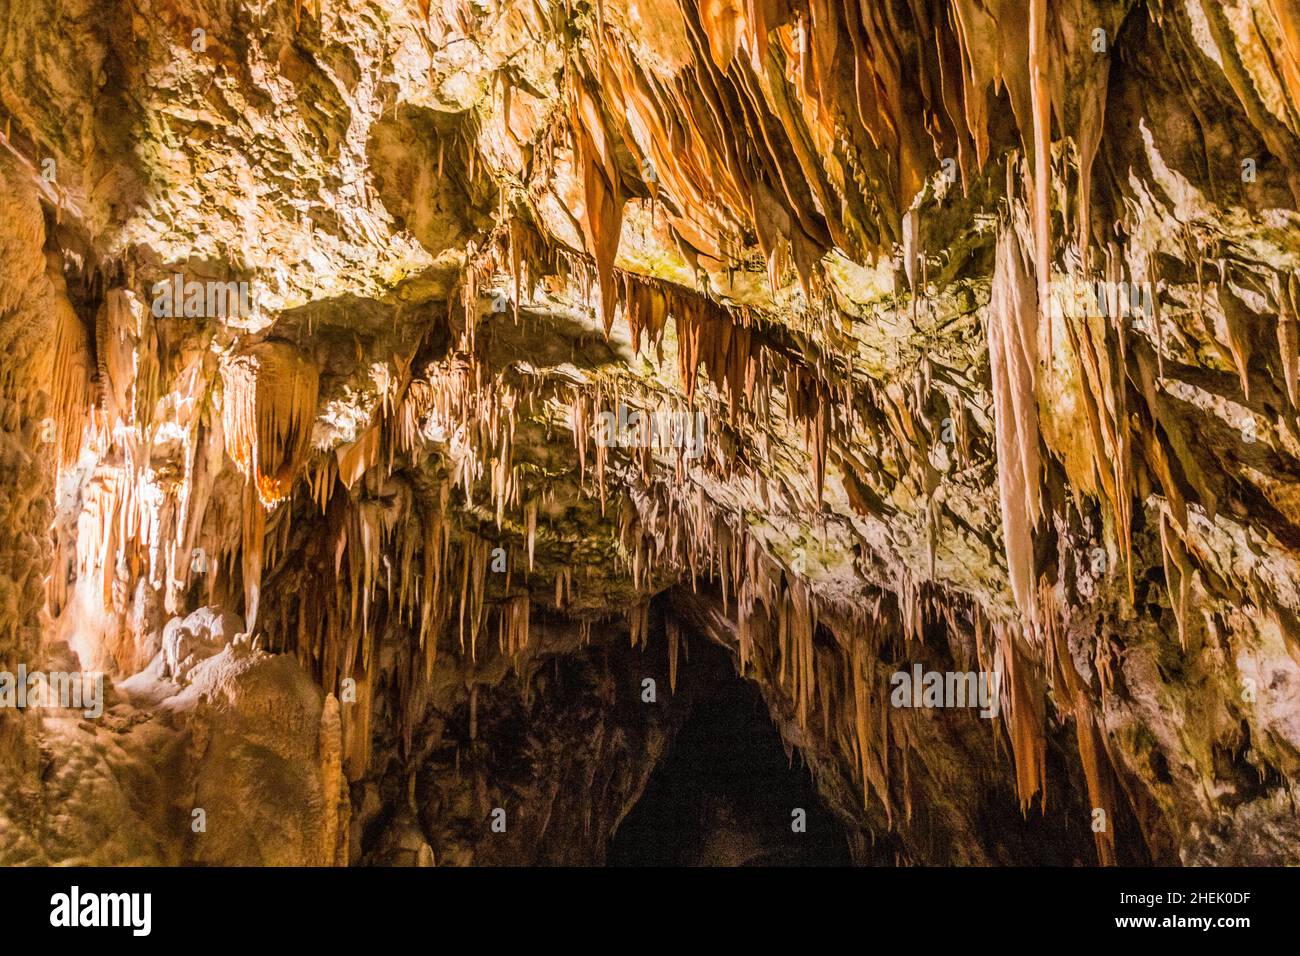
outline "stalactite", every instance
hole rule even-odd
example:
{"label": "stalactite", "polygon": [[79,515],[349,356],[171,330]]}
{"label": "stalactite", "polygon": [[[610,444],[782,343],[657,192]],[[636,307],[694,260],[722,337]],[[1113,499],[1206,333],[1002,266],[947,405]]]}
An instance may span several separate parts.
{"label": "stalactite", "polygon": [[[1027,339],[1034,347],[1029,358],[1037,360],[1037,316],[1049,314],[1051,270],[1051,236],[1050,203],[1051,181],[1051,103],[1048,86],[1047,0],[1029,0],[1028,41],[1028,66],[1031,98],[1034,153],[1033,194],[1033,226],[1035,274],[1037,278],[1036,314],[1032,327],[1033,335]],[[1049,355],[1052,351],[1051,321],[1047,325]]]}
{"label": "stalactite", "polygon": [[626,612],[631,645],[645,650],[649,637],[649,603],[643,603]]}
{"label": "stalactite", "polygon": [[538,505],[536,500],[530,500],[525,507],[526,537],[528,560],[528,567],[530,572],[534,570],[534,557],[538,511]]}
{"label": "stalactite", "polygon": [[1089,688],[1080,676],[1070,653],[1064,628],[1058,626],[1061,614],[1057,590],[1044,583],[1040,585],[1040,606],[1044,609],[1045,669],[1059,707],[1074,717],[1076,739],[1087,788],[1090,808],[1103,810],[1105,826],[1092,829],[1099,863],[1105,866],[1114,865],[1116,860],[1115,824],[1116,818],[1115,770],[1104,737],[1094,715]]}
{"label": "stalactite", "polygon": [[498,611],[499,646],[501,653],[513,659],[517,657],[529,646],[530,599],[525,595],[511,598],[502,603]]}
{"label": "stalactite", "polygon": [[252,634],[256,626],[260,602],[263,566],[263,550],[265,542],[265,512],[253,485],[248,484],[244,498],[241,547],[242,563],[242,574],[245,602],[244,618],[248,633]]}
{"label": "stalactite", "polygon": [[227,451],[241,473],[256,487],[261,504],[268,508],[287,498],[296,479],[309,443],[318,390],[318,375],[315,363],[288,343],[268,340],[249,347],[235,354],[221,366],[224,389],[222,419]]}
{"label": "stalactite", "polygon": [[992,376],[999,486],[1004,540],[1011,586],[1018,607],[1029,623],[1038,620],[1034,602],[1033,531],[1039,515],[1039,436],[1036,384],[1037,356],[1037,307],[1032,278],[1013,228],[1004,228],[999,232],[994,276],[987,317],[990,366]]}
{"label": "stalactite", "polygon": [[1286,279],[1279,292],[1278,322],[1276,331],[1280,357],[1287,397],[1293,412],[1300,408],[1300,334],[1297,330],[1297,317],[1300,313],[1300,276],[1292,272]]}
{"label": "stalactite", "polygon": [[[1132,473],[1128,433],[1123,406],[1123,394],[1116,381],[1119,371],[1113,367],[1106,345],[1107,333],[1105,327],[1095,328],[1085,319],[1078,328],[1070,321],[1066,325],[1072,348],[1079,361],[1084,385],[1082,395],[1089,442],[1096,477],[1114,518],[1116,536],[1128,577],[1129,594],[1133,596],[1131,523]],[[1088,482],[1073,474],[1070,479],[1077,487],[1088,488]]]}
{"label": "stalactite", "polygon": [[618,250],[624,203],[619,175],[600,113],[600,106],[580,82],[572,86],[572,101],[570,107],[570,125],[574,135],[574,150],[580,161],[585,193],[585,214],[582,220],[585,242],[596,263],[600,290],[600,315],[607,335],[613,323],[616,290],[614,284],[614,261]]}
{"label": "stalactite", "polygon": [[1169,592],[1170,603],[1177,623],[1180,646],[1187,651],[1187,618],[1192,570],[1179,530],[1171,524],[1169,517],[1162,512],[1160,522],[1160,537],[1166,584]]}
{"label": "stalactite", "polygon": [[49,384],[53,396],[56,450],[56,461],[59,472],[75,460],[82,444],[82,433],[90,412],[90,357],[85,334],[76,317],[69,308],[57,309],[54,332],[52,380]]}
{"label": "stalactite", "polygon": [[682,640],[682,636],[680,627],[675,619],[669,618],[665,622],[665,626],[668,648],[668,662],[670,689],[672,693],[676,692],[678,665],[679,647]]}
{"label": "stalactite", "polygon": [[1046,799],[1045,760],[1045,717],[1043,692],[1031,660],[1027,656],[1022,639],[1015,633],[1017,629],[999,623],[994,625],[998,638],[1007,696],[1007,724],[1015,760],[1017,791],[1022,810],[1027,810],[1036,794],[1044,806]]}

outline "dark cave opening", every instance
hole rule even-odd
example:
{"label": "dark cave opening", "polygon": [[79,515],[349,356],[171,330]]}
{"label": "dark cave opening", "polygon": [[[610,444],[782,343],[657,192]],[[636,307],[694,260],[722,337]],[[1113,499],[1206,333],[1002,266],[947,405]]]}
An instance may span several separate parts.
{"label": "dark cave opening", "polygon": [[[661,764],[656,768],[642,796],[617,829],[609,846],[606,861],[609,866],[782,866],[847,865],[852,863],[846,831],[818,796],[810,773],[797,754],[790,761],[756,685],[733,675],[717,684],[695,707]],[[796,809],[804,811],[805,830],[795,832]]]}

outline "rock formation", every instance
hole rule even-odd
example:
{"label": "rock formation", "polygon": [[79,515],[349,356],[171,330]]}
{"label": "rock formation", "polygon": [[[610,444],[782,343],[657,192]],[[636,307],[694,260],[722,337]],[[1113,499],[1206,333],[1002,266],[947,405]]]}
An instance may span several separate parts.
{"label": "rock formation", "polygon": [[[692,715],[725,680],[748,680],[861,864],[1297,864],[1300,852],[1300,4],[1288,0],[0,0],[0,672],[103,673],[103,715],[62,707],[0,707],[0,863],[435,864],[599,863]],[[995,675],[993,715],[896,690],[915,673]],[[707,810],[739,837],[702,861],[762,861],[755,822]]]}

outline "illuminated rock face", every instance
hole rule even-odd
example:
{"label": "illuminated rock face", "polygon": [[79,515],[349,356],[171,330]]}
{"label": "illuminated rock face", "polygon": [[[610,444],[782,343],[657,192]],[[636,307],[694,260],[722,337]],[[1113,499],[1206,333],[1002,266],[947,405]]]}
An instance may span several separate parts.
{"label": "illuminated rock face", "polygon": [[[1300,357],[1300,13],[1292,0],[1197,2],[611,0],[602,3],[343,1],[320,3],[0,1],[0,669],[106,673],[104,715],[0,707],[0,862],[442,863],[597,862],[698,702],[735,671],[755,684],[786,745],[799,751],[856,860],[877,863],[1300,863]],[[996,708],[963,706],[952,683],[897,707],[890,678],[901,671],[999,688]],[[773,846],[723,807],[732,841],[712,858],[751,861]]]}

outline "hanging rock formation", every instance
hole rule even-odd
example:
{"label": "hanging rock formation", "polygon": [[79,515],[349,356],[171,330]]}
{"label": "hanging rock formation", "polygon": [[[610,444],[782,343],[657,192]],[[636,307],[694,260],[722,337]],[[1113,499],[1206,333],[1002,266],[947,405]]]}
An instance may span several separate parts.
{"label": "hanging rock formation", "polygon": [[[0,671],[102,672],[102,713],[0,706],[0,863],[437,864],[598,862],[696,704],[725,670],[752,681],[863,864],[1300,864],[1300,12],[1292,0],[444,0],[261,0],[0,0]],[[895,677],[924,670],[995,677],[991,711],[900,702]]]}

